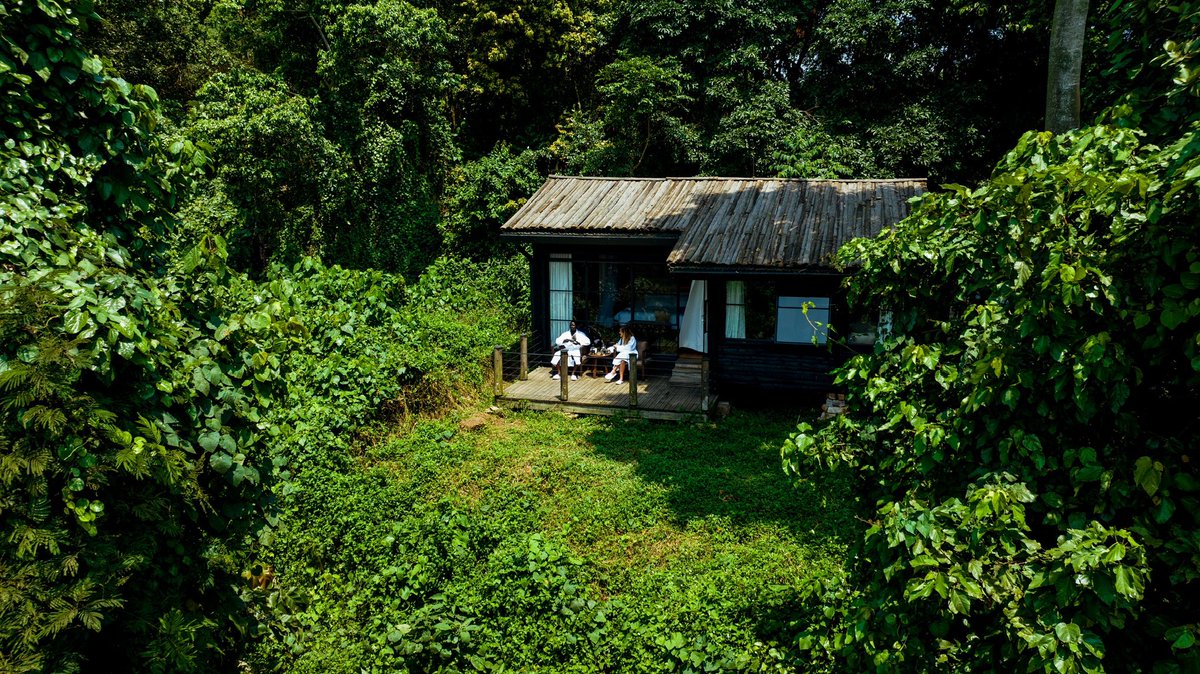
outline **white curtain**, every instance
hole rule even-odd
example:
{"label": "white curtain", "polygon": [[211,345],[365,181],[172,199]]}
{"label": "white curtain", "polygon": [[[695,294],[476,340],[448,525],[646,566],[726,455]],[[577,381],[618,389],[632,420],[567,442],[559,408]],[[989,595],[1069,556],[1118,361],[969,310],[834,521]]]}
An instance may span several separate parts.
{"label": "white curtain", "polygon": [[549,337],[551,341],[569,328],[569,323],[573,314],[573,284],[572,263],[567,254],[566,259],[553,259],[549,260],[550,322],[550,333]]}
{"label": "white curtain", "polygon": [[726,285],[726,314],[725,337],[733,339],[744,339],[746,334],[745,315],[745,287],[743,281],[728,281]]}
{"label": "white curtain", "polygon": [[686,348],[702,353],[707,353],[707,332],[705,326],[706,280],[692,280],[690,287],[689,294],[682,321],[679,342],[680,348]]}

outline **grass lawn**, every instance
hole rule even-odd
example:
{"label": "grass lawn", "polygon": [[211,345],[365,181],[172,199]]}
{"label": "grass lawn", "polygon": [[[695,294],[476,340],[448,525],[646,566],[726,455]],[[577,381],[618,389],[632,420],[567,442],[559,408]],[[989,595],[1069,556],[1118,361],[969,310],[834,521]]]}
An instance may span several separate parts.
{"label": "grass lawn", "polygon": [[[329,602],[329,608],[307,608],[307,650],[294,670],[330,671],[330,661],[318,655],[323,632],[339,629],[365,637],[360,657],[387,664],[367,637],[374,631],[395,637],[386,649],[413,671],[489,668],[495,671],[791,671],[790,622],[801,611],[796,588],[806,579],[834,572],[844,564],[845,540],[859,529],[850,514],[847,474],[827,473],[794,483],[781,472],[778,448],[797,419],[776,414],[737,413],[721,423],[684,424],[595,417],[572,418],[556,413],[505,413],[501,416],[477,413],[467,425],[453,419],[420,421],[412,431],[370,447],[360,458],[360,475],[315,476],[298,498],[299,516],[327,538],[290,563],[310,565],[307,582]],[[438,624],[460,635],[449,647],[439,641]],[[383,548],[360,540],[391,527]],[[316,572],[314,560],[336,574],[337,583]],[[435,609],[424,634],[421,613],[432,605]],[[389,603],[377,594],[400,593],[402,601]],[[401,579],[392,583],[378,581],[388,572]],[[346,612],[346,604],[372,608]]]}

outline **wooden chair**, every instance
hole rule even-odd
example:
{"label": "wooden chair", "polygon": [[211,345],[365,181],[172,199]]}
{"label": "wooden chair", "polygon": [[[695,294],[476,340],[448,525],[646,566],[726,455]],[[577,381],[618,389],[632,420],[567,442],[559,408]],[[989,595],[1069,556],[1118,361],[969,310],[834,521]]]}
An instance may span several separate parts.
{"label": "wooden chair", "polygon": [[638,341],[638,374],[639,380],[644,382],[647,364],[650,359],[651,345],[649,341],[645,342]]}

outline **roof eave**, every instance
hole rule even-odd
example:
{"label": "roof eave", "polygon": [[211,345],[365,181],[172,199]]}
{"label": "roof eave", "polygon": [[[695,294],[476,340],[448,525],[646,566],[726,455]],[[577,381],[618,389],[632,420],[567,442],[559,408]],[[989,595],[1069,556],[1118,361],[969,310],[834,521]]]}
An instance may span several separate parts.
{"label": "roof eave", "polygon": [[668,267],[670,273],[681,275],[708,276],[714,277],[719,276],[731,277],[742,276],[845,276],[853,270],[842,269],[829,265],[810,265],[786,267],[747,266],[725,265],[707,265],[675,264]]}
{"label": "roof eave", "polygon": [[614,243],[637,244],[673,244],[681,233],[672,231],[641,232],[616,230],[590,231],[524,231],[520,230],[512,231],[501,230],[500,235],[502,239],[522,241],[532,243],[553,243],[610,244]]}

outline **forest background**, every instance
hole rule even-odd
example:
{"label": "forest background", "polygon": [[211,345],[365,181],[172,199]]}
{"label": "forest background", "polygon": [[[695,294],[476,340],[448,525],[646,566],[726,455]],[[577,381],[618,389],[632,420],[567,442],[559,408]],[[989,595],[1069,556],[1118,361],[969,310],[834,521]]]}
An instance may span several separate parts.
{"label": "forest background", "polygon": [[[822,430],[803,426],[784,446],[788,469],[845,462],[861,471],[864,533],[858,564],[813,589],[794,617],[787,667],[974,670],[1011,663],[1051,671],[1156,670],[1193,667],[1197,623],[1188,613],[1198,567],[1196,480],[1187,466],[1194,451],[1198,321],[1196,5],[1120,2],[1092,4],[1085,46],[1082,117],[1100,125],[1059,137],[1024,133],[1040,128],[1052,7],[1048,2],[723,2],[650,0],[510,3],[333,2],[4,0],[0,77],[3,139],[0,354],[0,670],[69,671],[102,661],[124,670],[195,671],[301,666],[322,629],[288,622],[302,611],[293,595],[255,591],[265,560],[295,554],[293,586],[341,582],[320,564],[321,545],[299,529],[328,506],[322,485],[340,484],[339,502],[380,498],[378,475],[357,471],[356,441],[396,414],[443,410],[479,387],[483,351],[511,339],[526,318],[528,269],[520,253],[497,240],[497,228],[549,174],[928,178],[949,190],[927,198],[897,234],[846,254],[866,267],[853,293],[897,310],[897,337],[842,374],[865,413]],[[371,553],[410,561],[366,582],[409,622],[381,625],[369,668],[487,668],[471,616],[440,600],[437,585],[470,525],[433,511]],[[574,586],[554,550],[502,570],[569,594]],[[736,668],[732,659],[670,661],[670,667]]]}

